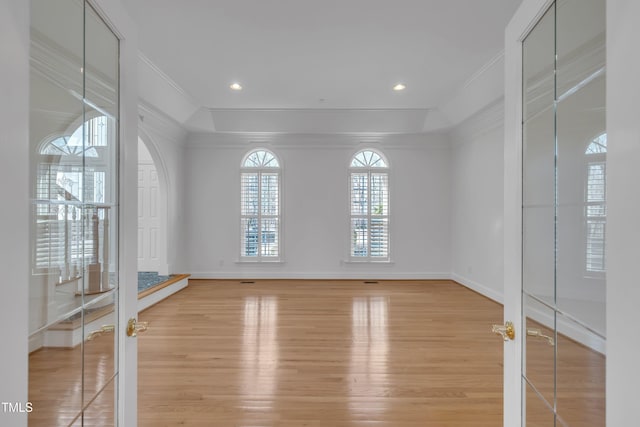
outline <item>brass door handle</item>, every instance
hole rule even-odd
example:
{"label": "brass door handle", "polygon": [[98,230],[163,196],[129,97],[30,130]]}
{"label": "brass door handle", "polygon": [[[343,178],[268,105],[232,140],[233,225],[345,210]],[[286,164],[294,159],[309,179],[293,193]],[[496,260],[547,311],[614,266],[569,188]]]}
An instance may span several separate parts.
{"label": "brass door handle", "polygon": [[103,334],[107,333],[114,332],[115,328],[115,325],[111,324],[112,325],[103,325],[100,329],[93,331],[88,334],[86,339],[89,341],[93,340],[96,337]]}
{"label": "brass door handle", "polygon": [[527,329],[527,335],[529,336],[542,338],[546,340],[550,346],[554,346],[555,342],[554,338],[548,335],[543,334],[540,329],[534,329],[531,328]]}
{"label": "brass door handle", "polygon": [[138,332],[143,332],[147,330],[148,328],[148,322],[137,322],[137,320],[133,317],[128,320],[126,334],[130,337],[136,337]]}
{"label": "brass door handle", "polygon": [[492,325],[492,332],[496,334],[501,335],[505,342],[509,340],[514,340],[515,336],[515,331],[513,323],[511,321],[507,321],[504,325]]}

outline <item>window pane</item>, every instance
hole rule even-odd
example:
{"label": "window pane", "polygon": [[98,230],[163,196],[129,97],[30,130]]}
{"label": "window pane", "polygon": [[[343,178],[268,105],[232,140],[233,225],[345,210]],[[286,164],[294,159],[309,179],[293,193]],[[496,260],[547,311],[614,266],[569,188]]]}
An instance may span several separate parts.
{"label": "window pane", "polygon": [[262,219],[261,236],[261,255],[267,257],[276,257],[279,255],[278,250],[278,219],[274,218],[268,219]]}
{"label": "window pane", "polygon": [[351,223],[351,255],[355,257],[364,257],[368,256],[368,226],[366,218],[352,218]]}
{"label": "window pane", "polygon": [[262,215],[278,215],[279,203],[278,174],[264,173],[261,176],[261,199]]}
{"label": "window pane", "polygon": [[587,232],[586,247],[586,270],[592,272],[605,272],[605,260],[604,256],[605,244],[606,220],[606,162],[601,162],[589,162],[588,167],[586,201]]}
{"label": "window pane", "polygon": [[243,164],[243,167],[252,167],[261,168],[265,167],[270,168],[275,168],[279,167],[278,162],[274,155],[267,151],[263,150],[259,150],[253,152],[248,155]]}
{"label": "window pane", "polygon": [[258,198],[259,196],[258,173],[243,173],[241,177],[241,211],[242,215],[256,215],[258,212]]}
{"label": "window pane", "polygon": [[605,248],[605,220],[587,220],[587,248],[586,252],[587,258],[587,271],[598,272],[605,271],[604,259],[605,260],[604,254]]}
{"label": "window pane", "polygon": [[241,243],[241,256],[258,256],[258,235],[259,231],[258,226],[258,222],[257,218],[242,218],[241,223],[242,230]]}
{"label": "window pane", "polygon": [[589,163],[588,168],[587,195],[587,202],[605,202],[605,162],[599,162],[597,163]]}
{"label": "window pane", "polygon": [[387,166],[385,162],[378,153],[370,150],[365,150],[355,154],[353,158],[351,163],[351,167],[373,167],[386,168]]}
{"label": "window pane", "polygon": [[351,215],[366,215],[368,212],[368,173],[351,173]]}
{"label": "window pane", "polygon": [[376,173],[371,175],[371,215],[388,215],[388,177],[387,173],[381,174]]}
{"label": "window pane", "polygon": [[371,257],[388,257],[388,220],[385,218],[371,218]]}

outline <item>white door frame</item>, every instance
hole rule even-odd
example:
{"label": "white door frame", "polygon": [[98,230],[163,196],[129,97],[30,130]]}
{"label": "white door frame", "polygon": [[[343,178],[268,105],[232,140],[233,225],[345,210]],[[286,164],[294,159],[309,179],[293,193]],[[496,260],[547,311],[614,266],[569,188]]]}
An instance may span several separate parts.
{"label": "white door frame", "polygon": [[522,390],[522,333],[523,329],[522,308],[522,98],[522,43],[524,39],[555,0],[524,0],[507,27],[505,34],[505,116],[504,169],[504,321],[513,321],[516,331],[516,339],[504,343],[504,427],[520,426],[522,422],[523,407]]}
{"label": "white door frame", "polygon": [[640,381],[640,365],[637,360],[640,353],[640,335],[637,331],[640,290],[638,283],[638,262],[640,258],[640,192],[637,187],[640,182],[640,98],[640,59],[637,43],[640,38],[640,27],[637,22],[640,15],[640,2],[636,0],[607,0],[607,113],[607,235],[606,246],[607,268],[607,307],[606,414],[608,427],[640,426],[640,412],[638,408],[638,385]]}
{"label": "white door frame", "polygon": [[[4,187],[4,199],[11,201],[11,209],[3,210],[0,228],[3,237],[0,242],[0,257],[2,261],[4,284],[0,301],[0,321],[9,327],[2,332],[3,352],[0,367],[0,402],[22,403],[24,409],[28,398],[28,298],[29,256],[28,244],[30,211],[29,198],[29,62],[30,28],[29,2],[22,0],[0,0],[0,59],[3,71],[0,87],[3,101],[0,105],[0,144],[4,154],[0,159],[0,176],[3,182],[12,183]],[[124,326],[129,317],[137,317],[137,190],[135,185],[125,185],[137,181],[137,37],[136,28],[123,7],[122,0],[90,0],[92,5],[109,25],[120,40],[120,140],[121,144],[120,179],[120,268],[119,321]],[[118,419],[121,426],[133,426],[137,424],[137,341],[126,337],[122,327],[119,333]],[[27,427],[27,411],[5,413],[0,405],[0,425]]]}
{"label": "white door frame", "polygon": [[138,130],[138,75],[137,70],[138,48],[136,27],[124,8],[120,0],[89,0],[90,2],[120,40],[120,115],[119,198],[119,260],[119,321],[120,329],[118,333],[118,383],[117,387],[118,407],[117,417],[119,426],[137,426],[137,339],[126,336],[125,331],[128,319],[137,317],[137,184]]}
{"label": "white door frame", "polygon": [[[2,152],[0,159],[0,182],[7,183],[3,190],[3,199],[6,203],[0,216],[0,264],[3,276],[2,293],[0,300],[0,324],[5,325],[0,336],[2,343],[2,361],[0,365],[0,402],[22,403],[24,408],[28,398],[28,349],[29,299],[27,286],[29,275],[29,220],[30,216],[29,191],[29,54],[30,32],[29,2],[22,0],[0,0],[0,66],[3,70],[0,82],[0,145]],[[0,425],[23,427],[27,426],[27,413],[6,413],[3,404],[0,408]]]}

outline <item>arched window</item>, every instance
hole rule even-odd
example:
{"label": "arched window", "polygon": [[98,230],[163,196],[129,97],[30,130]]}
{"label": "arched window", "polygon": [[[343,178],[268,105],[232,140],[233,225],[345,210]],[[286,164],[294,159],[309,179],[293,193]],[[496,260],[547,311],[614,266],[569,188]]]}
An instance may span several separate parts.
{"label": "arched window", "polygon": [[280,214],[280,182],[281,170],[279,161],[273,153],[264,149],[250,151],[243,159],[241,166],[241,257],[246,260],[263,261],[275,261],[279,259],[281,253],[280,244],[280,231],[281,227]]}
{"label": "arched window", "polygon": [[389,261],[389,175],[387,162],[381,154],[371,149],[365,149],[355,154],[351,159],[349,176],[350,194],[350,259],[357,261]]}
{"label": "arched window", "polygon": [[[85,230],[87,205],[103,206],[110,203],[116,190],[115,169],[115,119],[100,115],[80,124],[73,132],[48,141],[40,146],[35,192],[36,203],[36,230],[37,238],[34,264],[36,268],[59,268],[65,279],[80,274],[85,255],[90,249],[93,240],[88,238]],[[98,210],[99,221],[104,220],[105,210]]]}
{"label": "arched window", "polygon": [[586,177],[585,206],[586,230],[586,272],[591,273],[605,273],[605,247],[606,225],[606,168],[607,134],[603,133],[592,140],[585,151],[587,172]]}

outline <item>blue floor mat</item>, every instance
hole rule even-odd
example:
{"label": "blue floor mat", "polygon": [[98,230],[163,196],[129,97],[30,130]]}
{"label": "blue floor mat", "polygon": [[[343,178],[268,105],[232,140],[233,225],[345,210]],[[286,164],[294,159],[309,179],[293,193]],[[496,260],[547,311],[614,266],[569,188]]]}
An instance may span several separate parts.
{"label": "blue floor mat", "polygon": [[138,272],[138,291],[139,293],[143,291],[166,281],[172,277],[170,276],[159,275],[157,272]]}

